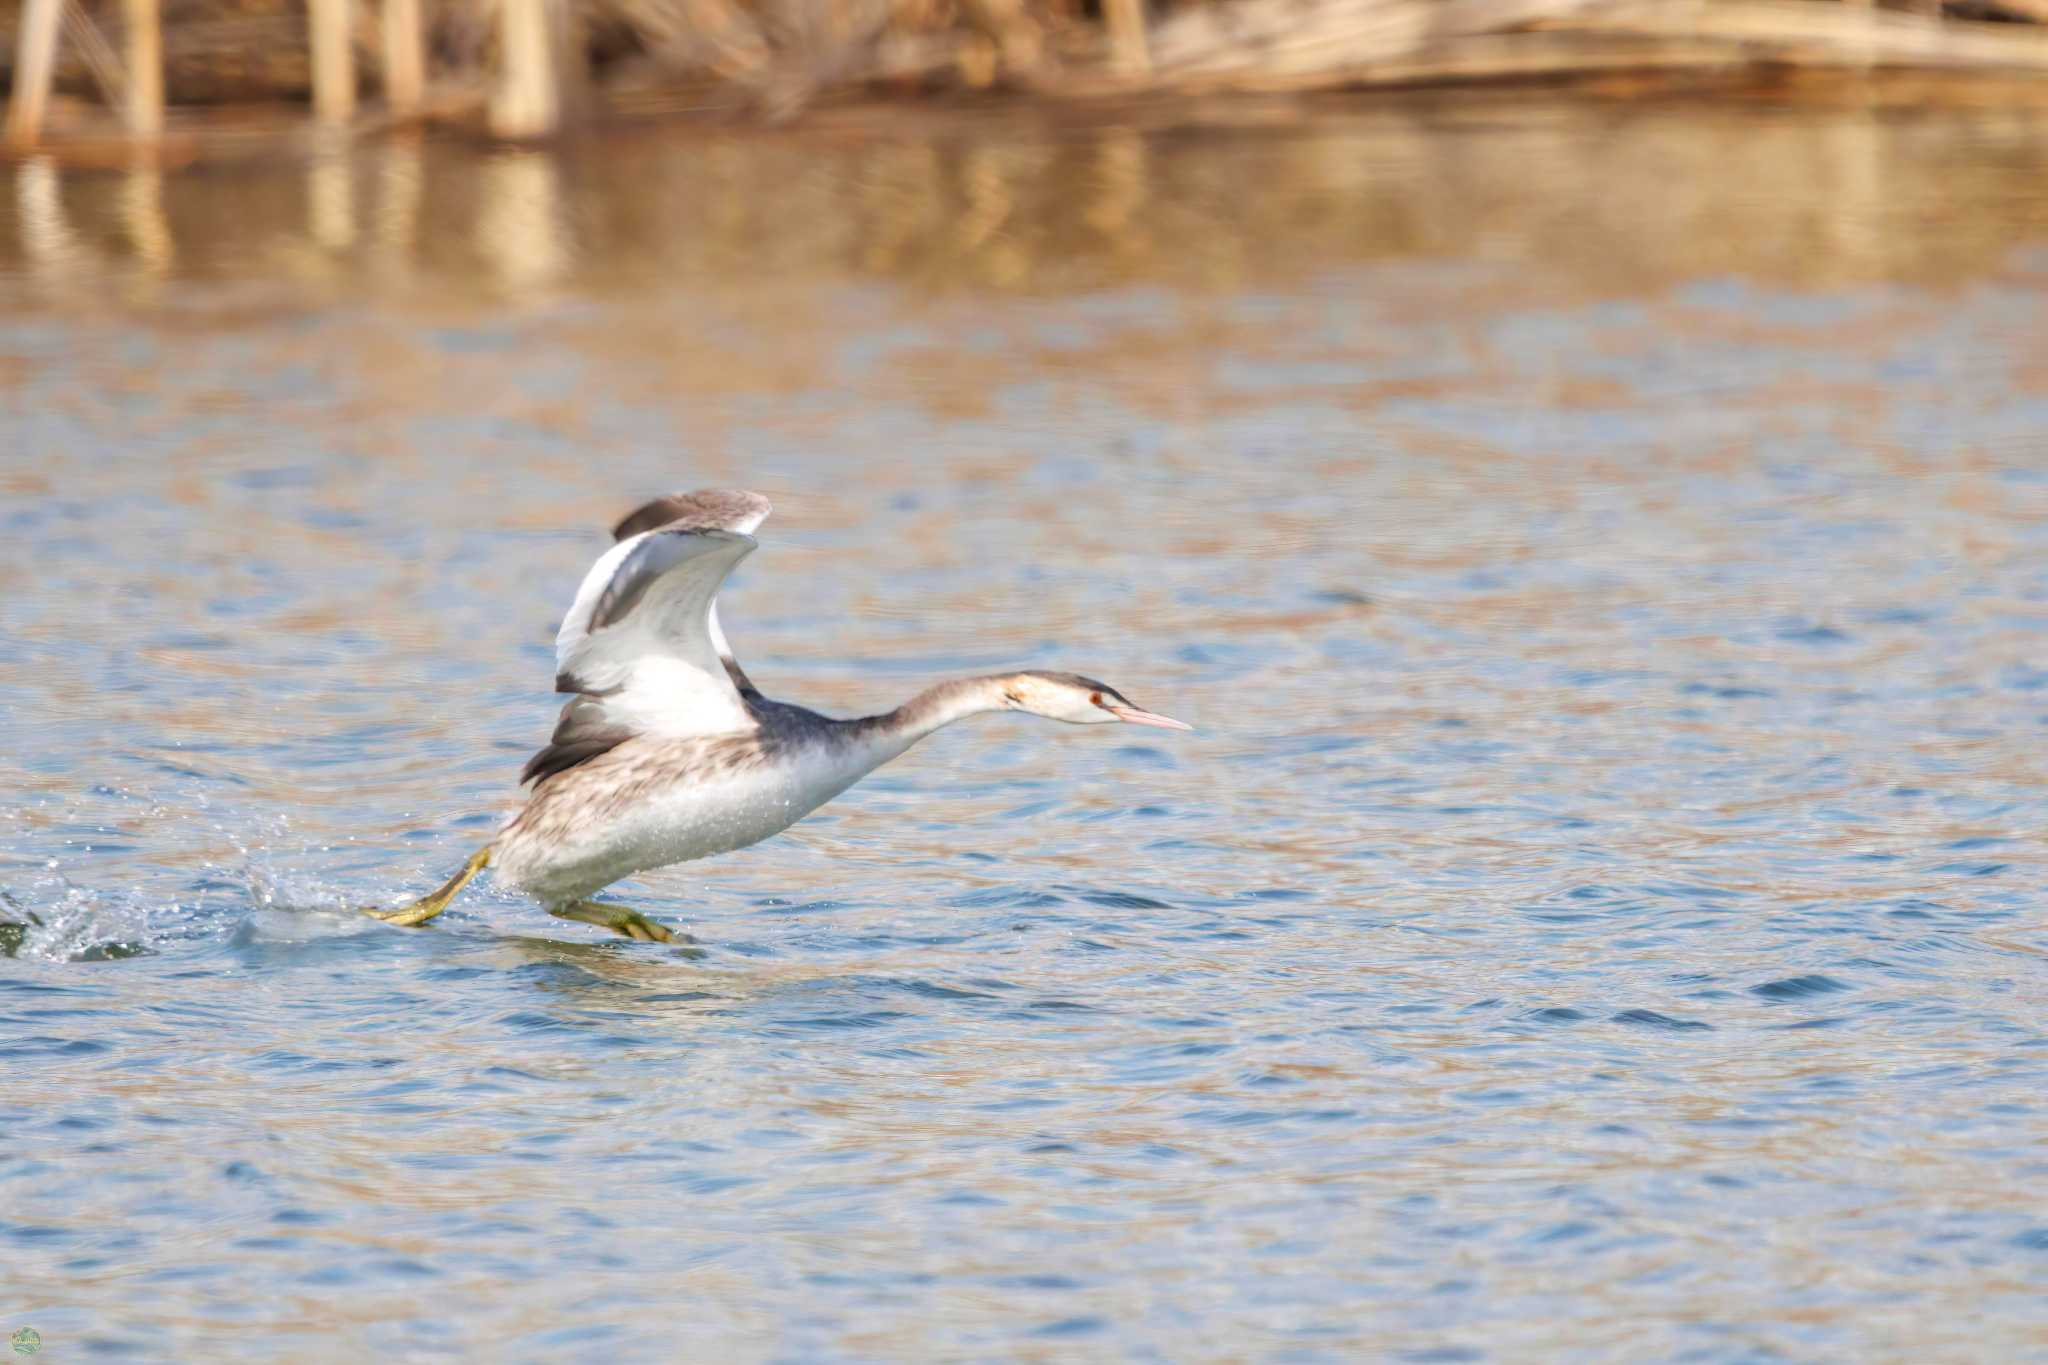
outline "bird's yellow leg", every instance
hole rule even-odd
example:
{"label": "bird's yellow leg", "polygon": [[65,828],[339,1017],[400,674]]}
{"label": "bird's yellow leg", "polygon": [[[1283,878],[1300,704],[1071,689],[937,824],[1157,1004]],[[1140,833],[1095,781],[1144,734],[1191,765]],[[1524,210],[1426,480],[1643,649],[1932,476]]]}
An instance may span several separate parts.
{"label": "bird's yellow leg", "polygon": [[591,900],[577,900],[549,908],[549,913],[554,916],[607,928],[625,937],[653,942],[694,941],[687,934],[681,935],[627,907]]}
{"label": "bird's yellow leg", "polygon": [[460,891],[488,865],[491,849],[487,846],[473,854],[460,871],[445,884],[425,897],[392,910],[386,910],[364,907],[364,913],[393,924],[408,927],[423,925],[441,913]]}

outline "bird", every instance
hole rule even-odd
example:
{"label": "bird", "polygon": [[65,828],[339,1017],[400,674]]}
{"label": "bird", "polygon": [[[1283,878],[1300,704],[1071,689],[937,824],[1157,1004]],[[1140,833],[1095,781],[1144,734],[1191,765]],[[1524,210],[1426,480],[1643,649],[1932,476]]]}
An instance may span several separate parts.
{"label": "bird", "polygon": [[673,942],[675,932],[629,907],[593,898],[600,890],[630,875],[744,848],[781,832],[940,728],[973,715],[1013,711],[1073,724],[1122,723],[1188,732],[1192,725],[1139,707],[1110,685],[1075,673],[1034,669],[939,681],[889,712],[841,720],[762,694],[736,660],[719,620],[716,597],[731,571],[759,546],[754,534],[772,509],[767,497],[744,489],[702,489],[655,498],[615,524],[612,545],[588,570],[556,635],[556,691],[569,694],[550,738],[520,773],[525,802],[447,883],[398,909],[362,908],[387,923],[413,928],[431,921],[486,867],[497,883],[532,897],[553,915],[642,940]]}

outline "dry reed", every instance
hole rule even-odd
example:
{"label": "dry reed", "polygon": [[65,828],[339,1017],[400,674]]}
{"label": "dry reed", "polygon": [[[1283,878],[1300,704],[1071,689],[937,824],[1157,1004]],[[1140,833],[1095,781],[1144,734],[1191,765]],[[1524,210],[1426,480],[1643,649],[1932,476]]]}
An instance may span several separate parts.
{"label": "dry reed", "polygon": [[[1793,71],[1980,73],[2025,81],[2048,73],[2048,0],[1905,0],[1909,9],[1856,0],[1152,0],[853,0],[161,0],[162,42],[129,30],[158,11],[158,0],[59,0],[67,37],[57,44],[56,89],[125,106],[131,131],[152,128],[153,71],[131,81],[115,51],[155,58],[173,105],[310,98],[330,121],[348,118],[359,83],[398,116],[483,117],[504,134],[546,133],[583,82],[614,108],[678,102],[788,114],[828,91],[919,92],[998,87],[1052,97],[1566,81],[1627,75],[1741,78]],[[34,82],[38,57],[23,28],[47,21],[47,0],[0,0],[0,73]],[[26,115],[41,118],[38,92],[28,91]]]}

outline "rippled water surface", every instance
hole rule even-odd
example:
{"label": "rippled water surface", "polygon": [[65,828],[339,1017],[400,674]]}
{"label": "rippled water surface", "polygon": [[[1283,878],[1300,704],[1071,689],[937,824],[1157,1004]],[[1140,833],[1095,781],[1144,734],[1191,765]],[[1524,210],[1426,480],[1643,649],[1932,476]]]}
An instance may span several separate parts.
{"label": "rippled water surface", "polygon": [[[154,171],[0,171],[0,1332],[34,1326],[50,1358],[282,1359],[2011,1360],[2048,1357],[2048,935],[2043,908],[2048,649],[2048,126],[2006,119],[1514,110],[1493,116],[1323,114],[1201,133],[1034,127],[983,117],[761,134],[630,130],[547,154],[397,143]],[[610,940],[484,885],[427,930],[400,931],[350,913],[436,883],[488,836],[551,719],[551,631],[610,520],[648,492],[715,482],[762,488],[778,509],[723,601],[738,653],[767,690],[843,714],[886,708],[934,676],[1030,664],[1090,671],[1201,732],[1083,730],[994,716],[945,731],[779,840],[616,887],[617,898],[696,933],[701,949]]]}

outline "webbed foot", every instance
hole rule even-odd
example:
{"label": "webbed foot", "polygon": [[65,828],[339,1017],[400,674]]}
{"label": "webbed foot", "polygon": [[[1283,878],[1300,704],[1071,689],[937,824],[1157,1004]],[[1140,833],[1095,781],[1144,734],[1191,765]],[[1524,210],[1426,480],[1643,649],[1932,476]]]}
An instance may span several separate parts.
{"label": "webbed foot", "polygon": [[428,895],[398,908],[389,910],[361,906],[364,914],[403,927],[416,927],[426,923],[440,914],[463,888],[489,864],[490,850],[488,846],[471,856],[462,869],[444,885]]}
{"label": "webbed foot", "polygon": [[591,900],[578,900],[549,908],[549,913],[554,916],[607,928],[622,936],[643,941],[695,943],[691,935],[678,933],[627,907]]}

